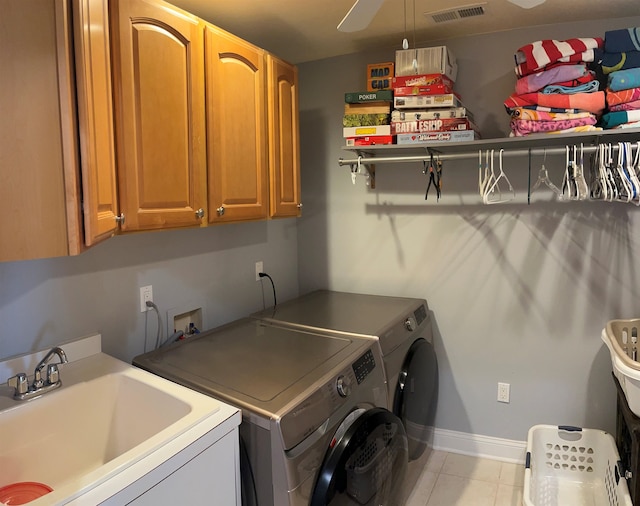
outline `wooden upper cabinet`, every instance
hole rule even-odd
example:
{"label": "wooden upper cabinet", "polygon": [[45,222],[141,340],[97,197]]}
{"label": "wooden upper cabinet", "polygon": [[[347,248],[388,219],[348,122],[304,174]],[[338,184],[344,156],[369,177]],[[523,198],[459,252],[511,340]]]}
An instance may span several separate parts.
{"label": "wooden upper cabinet", "polygon": [[79,0],[73,2],[75,59],[77,91],[77,107],[80,136],[80,160],[81,164],[85,244],[89,246],[114,235],[117,229],[118,202],[114,138],[110,51],[108,2],[104,0]]}
{"label": "wooden upper cabinet", "polygon": [[296,67],[268,53],[267,57],[268,67],[268,118],[270,138],[269,145],[270,208],[270,216],[275,217],[286,217],[299,216],[301,208],[300,185],[299,124],[298,89],[298,75]]}
{"label": "wooden upper cabinet", "polygon": [[267,133],[266,110],[266,80],[264,51],[214,26],[206,25],[205,34],[205,58],[206,78],[209,223],[245,220],[264,219],[268,214]]}
{"label": "wooden upper cabinet", "polygon": [[0,262],[77,254],[82,250],[82,237],[77,145],[70,6],[66,0],[3,1],[0,25],[0,112],[0,215]]}
{"label": "wooden upper cabinet", "polygon": [[205,144],[203,26],[197,18],[168,4],[154,0],[114,0],[111,4],[116,137],[120,211],[124,214],[123,231],[145,230],[199,225],[205,223],[206,207],[206,148]]}

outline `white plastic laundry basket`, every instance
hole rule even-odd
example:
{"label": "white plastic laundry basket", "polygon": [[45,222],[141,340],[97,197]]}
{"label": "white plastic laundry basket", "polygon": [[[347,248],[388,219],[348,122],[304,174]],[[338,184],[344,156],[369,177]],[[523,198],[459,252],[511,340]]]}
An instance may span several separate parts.
{"label": "white plastic laundry basket", "polygon": [[605,431],[564,426],[536,425],[529,429],[526,459],[524,490],[524,506],[633,506],[624,476],[615,442],[612,436]]}
{"label": "white plastic laundry basket", "polygon": [[638,332],[640,328],[640,318],[630,320],[610,320],[602,331],[601,337],[609,350],[614,374],[618,380],[625,395],[628,404],[631,410],[636,416],[640,416],[640,365],[638,353],[640,346],[638,339]]}

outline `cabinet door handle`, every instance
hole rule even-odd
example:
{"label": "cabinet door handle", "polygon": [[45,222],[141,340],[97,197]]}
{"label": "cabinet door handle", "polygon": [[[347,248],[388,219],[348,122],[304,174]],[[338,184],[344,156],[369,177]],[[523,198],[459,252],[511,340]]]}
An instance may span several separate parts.
{"label": "cabinet door handle", "polygon": [[125,220],[125,216],[124,213],[120,213],[122,214],[116,216],[115,219],[116,222],[121,225],[124,224]]}
{"label": "cabinet door handle", "polygon": [[303,208],[303,204],[301,203],[300,203],[296,205],[297,209],[301,210]]}
{"label": "cabinet door handle", "polygon": [[219,216],[223,216],[225,212],[225,210],[223,206],[221,206],[216,210]]}
{"label": "cabinet door handle", "polygon": [[202,219],[204,216],[204,210],[201,208],[196,211],[195,212],[196,217]]}

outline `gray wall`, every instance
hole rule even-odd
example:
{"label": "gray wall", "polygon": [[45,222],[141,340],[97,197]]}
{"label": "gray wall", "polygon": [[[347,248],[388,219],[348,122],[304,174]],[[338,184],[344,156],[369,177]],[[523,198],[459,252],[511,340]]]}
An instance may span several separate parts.
{"label": "gray wall", "polygon": [[[444,163],[444,196],[439,203],[423,200],[427,180],[419,163],[377,165],[377,189],[369,190],[362,179],[352,186],[348,167],[338,167],[338,158],[353,158],[353,154],[342,150],[341,121],[345,92],[365,90],[366,64],[394,60],[394,48],[386,51],[340,57],[300,65],[304,215],[298,224],[300,292],[322,287],[339,290],[426,298],[434,315],[441,378],[440,399],[436,423],[439,428],[524,441],[528,428],[537,423],[572,424],[614,431],[615,392],[611,376],[611,361],[599,336],[608,319],[637,317],[640,270],[636,255],[640,233],[640,209],[622,204],[547,202],[549,195],[534,195],[532,206],[526,206],[527,158],[506,158],[505,169],[516,185],[519,197],[514,203],[484,207],[477,196],[477,159]],[[514,90],[513,55],[518,47],[538,39],[603,36],[606,29],[640,26],[640,17],[594,23],[568,24],[449,40],[445,42],[458,58],[459,72],[455,87],[474,114],[485,138],[507,136],[509,119],[501,102]],[[564,157],[548,157],[546,163],[556,184],[560,184]],[[497,382],[511,383],[511,404],[496,403]],[[534,182],[542,160],[533,158]]]}
{"label": "gray wall", "polygon": [[[168,310],[187,307],[203,307],[203,328],[211,328],[244,316],[273,304],[271,286],[268,280],[255,281],[255,261],[263,260],[265,269],[274,279],[278,298],[286,299],[298,295],[296,220],[287,219],[262,222],[225,225],[201,229],[142,233],[112,238],[79,256],[20,262],[0,263],[0,359],[45,348],[92,333],[102,333],[104,351],[127,362],[144,350],[145,314],[139,312],[139,287],[151,284],[155,301],[165,325]],[[149,312],[147,326],[147,350],[155,344],[157,319],[154,312]]]}

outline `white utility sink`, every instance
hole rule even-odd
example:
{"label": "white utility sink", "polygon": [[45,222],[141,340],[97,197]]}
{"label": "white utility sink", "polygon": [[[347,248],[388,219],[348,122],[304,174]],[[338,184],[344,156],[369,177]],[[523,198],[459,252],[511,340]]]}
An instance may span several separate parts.
{"label": "white utility sink", "polygon": [[[178,385],[101,353],[59,367],[63,386],[40,397],[24,401],[3,398],[0,404],[0,470],[0,487],[17,482],[37,482],[47,484],[54,491],[29,504],[87,504],[110,497],[177,453],[230,416],[239,415],[236,410],[214,399]],[[94,494],[90,500],[82,499],[87,492]],[[104,489],[96,494],[95,488]]]}

